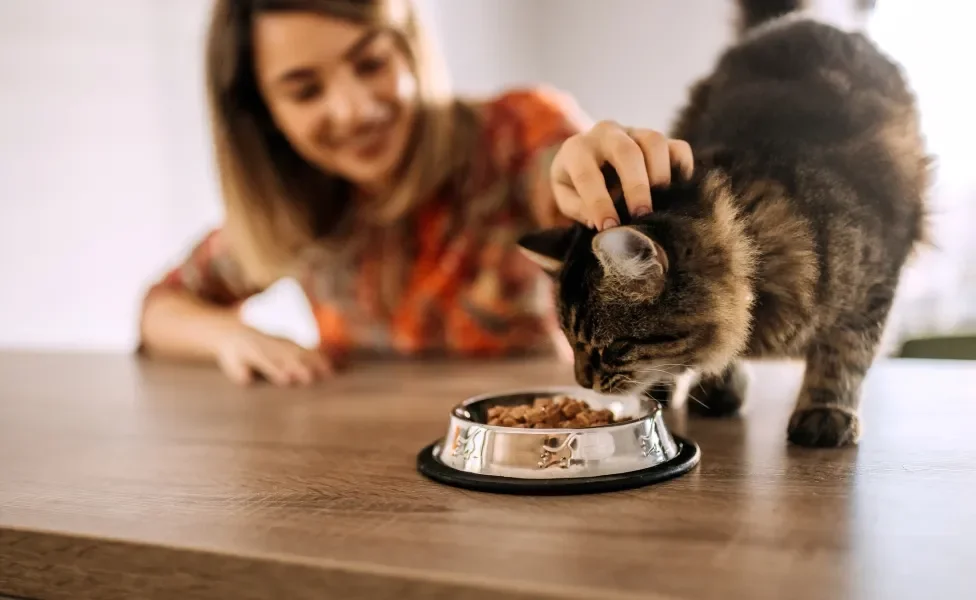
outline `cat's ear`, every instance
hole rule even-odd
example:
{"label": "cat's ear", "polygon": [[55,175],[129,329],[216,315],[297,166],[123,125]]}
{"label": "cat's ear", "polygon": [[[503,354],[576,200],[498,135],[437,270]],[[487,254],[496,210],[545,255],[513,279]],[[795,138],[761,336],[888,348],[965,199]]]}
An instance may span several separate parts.
{"label": "cat's ear", "polygon": [[606,275],[623,284],[628,282],[647,283],[662,283],[668,268],[668,257],[661,246],[644,233],[630,226],[621,226],[605,230],[593,238],[592,248]]}
{"label": "cat's ear", "polygon": [[550,276],[555,276],[561,271],[572,240],[571,229],[566,227],[557,227],[538,231],[526,234],[518,240],[518,245],[522,253],[538,265]]}

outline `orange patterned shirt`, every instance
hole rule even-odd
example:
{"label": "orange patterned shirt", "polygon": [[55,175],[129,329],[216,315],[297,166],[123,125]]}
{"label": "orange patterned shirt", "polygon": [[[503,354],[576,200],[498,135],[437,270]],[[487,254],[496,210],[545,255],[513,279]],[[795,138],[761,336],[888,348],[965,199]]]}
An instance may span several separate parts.
{"label": "orange patterned shirt", "polygon": [[[344,269],[309,267],[299,280],[314,314],[323,350],[335,356],[350,353],[406,355],[499,355],[552,350],[560,340],[551,300],[548,278],[517,250],[516,239],[527,231],[560,221],[548,179],[549,166],[561,142],[584,128],[585,118],[570,99],[549,88],[507,92],[481,105],[481,139],[474,162],[478,174],[463,199],[444,193],[425,202],[406,224],[406,240],[380,234],[367,242],[353,264]],[[152,287],[181,288],[219,305],[232,306],[261,291],[244,287],[239,270],[226,248],[219,228],[206,235],[183,261]],[[382,267],[395,260],[403,273],[392,304],[379,302]],[[465,217],[456,219],[458,205]]]}

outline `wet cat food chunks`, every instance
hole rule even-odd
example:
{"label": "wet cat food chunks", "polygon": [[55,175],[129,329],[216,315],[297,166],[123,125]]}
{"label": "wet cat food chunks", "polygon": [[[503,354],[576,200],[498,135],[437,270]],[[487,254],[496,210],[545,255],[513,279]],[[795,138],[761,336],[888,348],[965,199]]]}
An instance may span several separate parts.
{"label": "wet cat food chunks", "polygon": [[613,413],[607,409],[593,409],[584,401],[566,396],[560,395],[553,397],[540,397],[535,399],[533,403],[510,406],[493,406],[488,409],[488,425],[524,428],[585,428],[615,423]]}

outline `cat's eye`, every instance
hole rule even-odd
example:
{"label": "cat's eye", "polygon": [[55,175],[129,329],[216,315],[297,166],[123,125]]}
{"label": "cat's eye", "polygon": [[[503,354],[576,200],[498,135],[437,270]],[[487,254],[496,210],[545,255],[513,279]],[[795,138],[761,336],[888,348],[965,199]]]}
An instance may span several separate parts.
{"label": "cat's eye", "polygon": [[641,339],[641,342],[646,345],[653,345],[671,343],[677,342],[689,336],[687,333],[675,333],[673,334],[658,334],[649,336]]}
{"label": "cat's eye", "polygon": [[674,333],[663,333],[650,335],[638,338],[630,338],[618,339],[607,347],[607,350],[617,355],[623,354],[639,346],[651,346],[678,342],[687,338],[690,334],[686,332],[678,332]]}
{"label": "cat's eye", "polygon": [[633,342],[625,340],[619,340],[612,343],[605,348],[604,353],[608,353],[616,357],[622,356],[634,349],[635,345]]}

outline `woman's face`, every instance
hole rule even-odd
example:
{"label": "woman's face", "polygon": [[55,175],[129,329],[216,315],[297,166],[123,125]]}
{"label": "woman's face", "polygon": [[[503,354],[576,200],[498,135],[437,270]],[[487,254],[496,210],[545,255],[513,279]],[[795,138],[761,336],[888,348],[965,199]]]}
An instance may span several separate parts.
{"label": "woman's face", "polygon": [[376,190],[387,186],[405,151],[416,114],[416,82],[405,56],[392,33],[380,30],[368,30],[357,24],[313,13],[266,13],[257,18],[254,27],[255,67],[259,88],[276,124],[299,154],[313,165],[343,177],[363,188]]}

